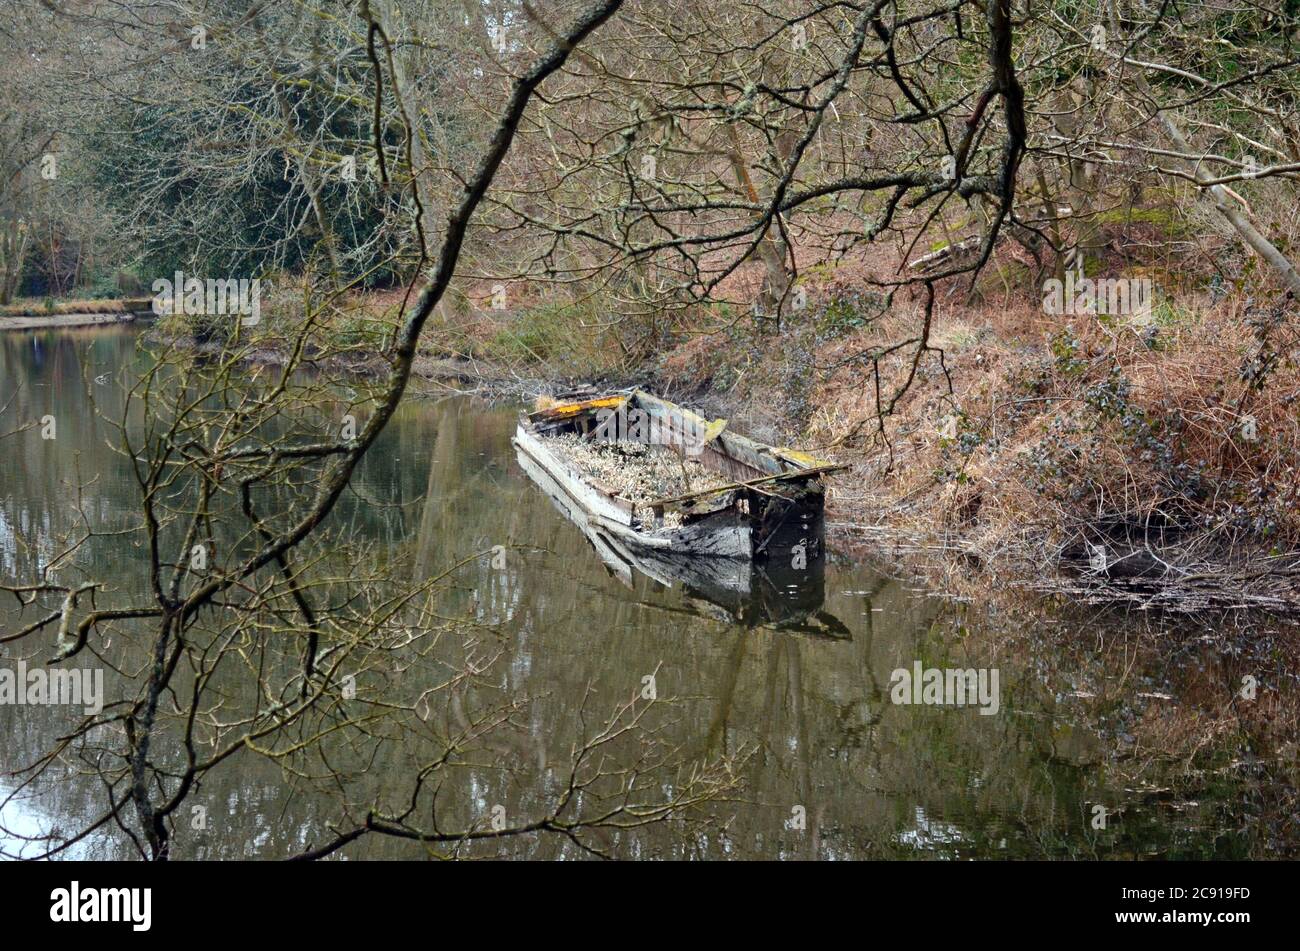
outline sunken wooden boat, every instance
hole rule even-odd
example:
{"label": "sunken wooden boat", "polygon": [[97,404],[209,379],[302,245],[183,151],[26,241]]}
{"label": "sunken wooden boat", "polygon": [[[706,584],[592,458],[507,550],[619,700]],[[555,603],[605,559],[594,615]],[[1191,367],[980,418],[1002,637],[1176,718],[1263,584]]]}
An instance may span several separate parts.
{"label": "sunken wooden boat", "polygon": [[[695,571],[727,576],[729,562],[775,559],[798,568],[821,556],[825,475],[839,467],[799,451],[763,444],[727,429],[726,420],[710,420],[651,394],[636,390],[558,404],[521,415],[514,440],[521,468],[553,496],[562,492],[568,515],[613,551],[622,549],[632,556],[652,553],[660,562],[689,562]],[[595,443],[643,443],[666,448],[712,472],[712,487],[663,498],[632,499],[576,464],[563,449],[575,441]]]}

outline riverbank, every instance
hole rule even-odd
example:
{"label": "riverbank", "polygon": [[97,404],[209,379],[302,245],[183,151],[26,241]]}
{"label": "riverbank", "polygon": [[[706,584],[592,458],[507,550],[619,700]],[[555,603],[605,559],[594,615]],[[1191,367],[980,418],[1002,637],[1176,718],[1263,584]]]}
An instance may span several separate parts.
{"label": "riverbank", "polygon": [[906,302],[881,315],[854,292],[830,292],[803,325],[752,350],[689,344],[664,361],[672,379],[723,392],[732,403],[765,407],[765,415],[784,421],[785,440],[851,467],[834,478],[830,507],[832,528],[857,555],[885,553],[922,573],[929,586],[960,596],[992,583],[1066,595],[1074,600],[1160,610],[1253,609],[1300,614],[1300,340],[1281,309],[1239,301],[1172,300],[1145,325],[1085,315],[1065,322],[1032,308],[971,306],[936,312],[927,345],[887,352],[925,322],[918,302]]}
{"label": "riverbank", "polygon": [[131,322],[140,318],[153,316],[149,299],[76,299],[63,301],[45,300],[39,301],[29,300],[0,307],[0,332],[71,328]]}
{"label": "riverbank", "polygon": [[59,314],[16,316],[0,316],[0,332],[42,329],[56,329],[127,323],[136,321],[136,315],[128,313],[73,313],[71,314]]}

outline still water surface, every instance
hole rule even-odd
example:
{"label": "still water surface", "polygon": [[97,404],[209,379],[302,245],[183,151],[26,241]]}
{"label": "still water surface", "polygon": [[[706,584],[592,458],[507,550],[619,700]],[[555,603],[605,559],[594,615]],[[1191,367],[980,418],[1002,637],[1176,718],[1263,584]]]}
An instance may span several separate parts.
{"label": "still water surface", "polygon": [[[780,582],[751,602],[614,572],[518,467],[510,444],[517,408],[453,397],[407,401],[355,481],[355,490],[332,518],[348,521],[381,551],[401,551],[421,577],[467,562],[449,577],[445,608],[492,631],[501,657],[489,676],[503,694],[532,698],[511,729],[448,777],[439,801],[449,827],[500,807],[513,819],[539,814],[554,791],[546,764],[564,760],[586,715],[632,697],[651,671],[671,713],[660,726],[675,747],[700,758],[746,754],[745,789],[733,800],[707,806],[715,821],[694,830],[668,824],[598,842],[618,856],[776,858],[1270,857],[1296,854],[1295,738],[1257,729],[1252,718],[1232,715],[1234,687],[1249,672],[1282,717],[1293,707],[1295,677],[1274,645],[1297,632],[1276,624],[1129,618],[1040,601],[1002,590],[960,603],[868,569],[830,547],[819,590],[783,605]],[[57,440],[29,430],[0,443],[0,580],[23,584],[59,553],[58,537],[80,518],[104,532],[127,529],[137,520],[138,490],[96,407],[112,418],[122,405],[119,371],[144,359],[130,330],[100,329],[0,335],[0,434],[50,413],[60,422]],[[177,831],[177,857],[281,857],[325,840],[336,813],[320,789],[251,754],[205,782],[206,829]],[[18,836],[72,829],[102,808],[101,789],[91,777],[76,777],[11,798],[0,811],[0,845],[11,854],[24,851]],[[891,672],[923,666],[999,669],[999,711],[892,703]],[[21,769],[72,722],[62,710],[0,705],[0,798],[18,786]],[[140,552],[121,536],[106,535],[74,556],[125,592],[144,591]],[[416,750],[387,748],[353,781],[359,790],[399,786],[420,766]],[[473,854],[550,857],[586,854],[557,837],[523,837]],[[129,857],[129,843],[108,828],[71,852],[80,857]],[[347,848],[347,857],[420,856],[422,851],[376,837]],[[41,658],[49,645],[0,644],[0,666]],[[21,617],[8,597],[0,605],[0,638]],[[505,569],[475,554],[506,546]]]}

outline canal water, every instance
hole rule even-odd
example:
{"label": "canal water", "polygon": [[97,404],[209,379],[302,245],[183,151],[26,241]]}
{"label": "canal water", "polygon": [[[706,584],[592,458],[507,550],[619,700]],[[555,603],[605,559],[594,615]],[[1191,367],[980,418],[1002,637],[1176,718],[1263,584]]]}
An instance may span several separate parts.
{"label": "canal water", "polygon": [[[743,784],[681,819],[590,835],[591,849],[623,858],[1265,858],[1297,854],[1294,627],[1256,617],[1172,618],[1078,607],[1001,588],[961,602],[856,563],[831,543],[814,585],[792,588],[775,572],[745,594],[610,565],[519,468],[510,442],[518,408],[456,396],[408,400],[365,462],[346,501],[330,518],[371,545],[358,574],[392,563],[416,579],[439,577],[443,651],[485,659],[472,687],[420,716],[430,735],[394,734],[293,769],[249,749],[209,775],[176,825],[175,855],[182,858],[274,858],[320,844],[393,790],[407,789],[434,749],[489,709],[512,708],[499,727],[438,775],[437,822],[448,829],[542,816],[562,791],[573,752],[620,703],[655,693],[648,719],[663,755],[675,763],[732,760]],[[0,335],[0,436],[36,420],[36,426],[0,440],[0,584],[28,584],[50,565],[58,578],[106,577],[105,599],[148,593],[139,537],[140,493],[111,422],[123,413],[123,379],[149,359],[131,330],[114,328]],[[79,710],[0,704],[0,848],[10,857],[38,852],[33,837],[67,835],[103,814],[104,775],[122,764],[85,750],[29,785],[26,770],[76,722]],[[919,702],[895,671],[968,669],[997,674],[994,702],[979,706]],[[459,854],[581,858],[592,854],[562,835],[527,835],[463,848]],[[424,659],[385,670],[394,698],[439,681],[442,660]],[[130,857],[131,842],[109,822],[63,854],[91,858]],[[369,836],[340,852],[343,857],[419,857],[423,847]],[[0,645],[0,669],[49,657],[53,634]],[[0,640],[34,618],[5,593],[0,601]],[[103,663],[128,668],[130,649],[101,645]],[[81,524],[98,536],[71,553],[62,546]],[[681,769],[656,778],[666,793],[685,782]],[[611,766],[627,770],[633,749],[611,751]],[[55,417],[58,438],[43,440],[39,419]],[[110,669],[109,700],[122,676]]]}

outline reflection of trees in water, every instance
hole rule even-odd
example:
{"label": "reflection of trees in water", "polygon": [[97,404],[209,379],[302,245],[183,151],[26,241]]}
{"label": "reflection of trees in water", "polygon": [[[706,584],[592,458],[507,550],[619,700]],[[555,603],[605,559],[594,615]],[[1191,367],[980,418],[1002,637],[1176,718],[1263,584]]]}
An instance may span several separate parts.
{"label": "reflection of trees in water", "polygon": [[[105,479],[118,485],[122,478],[121,464],[104,443],[109,430],[93,410],[97,407],[112,420],[122,409],[120,393],[115,386],[96,385],[95,378],[131,366],[136,338],[129,331],[94,332],[8,332],[0,336],[0,433],[30,427],[6,439],[0,451],[0,578],[32,577],[62,551],[69,540],[56,515],[80,504],[87,519],[109,531],[123,529],[133,513],[118,493],[102,484]],[[41,419],[54,416],[56,439],[41,439]],[[94,403],[88,405],[86,389],[93,391]]]}
{"label": "reflection of trees in water", "polygon": [[[1062,714],[1050,685],[1105,679],[1116,660],[1082,652],[1059,652],[1059,633],[1041,616],[980,618],[979,612],[916,597],[899,585],[836,571],[829,586],[863,591],[850,598],[832,591],[829,605],[842,617],[858,617],[851,643],[827,643],[767,632],[735,629],[673,610],[674,598],[640,578],[630,594],[607,582],[584,541],[539,498],[509,507],[509,519],[487,507],[470,515],[493,538],[551,549],[547,555],[525,555],[520,610],[510,627],[514,657],[506,689],[538,695],[527,729],[535,746],[562,748],[588,683],[603,689],[634,690],[639,674],[665,663],[660,680],[685,701],[674,735],[703,754],[753,750],[744,805],[737,806],[729,834],[743,854],[900,855],[924,848],[956,854],[1027,855],[1103,854],[1124,846],[1122,835],[1091,836],[1086,805],[1097,800],[1123,804],[1126,792],[1107,780],[1104,759],[1131,755],[1112,746],[1106,707]],[[1000,716],[982,717],[973,709],[894,707],[883,689],[893,668],[909,666],[916,657],[938,666],[1000,666],[1005,708]],[[808,830],[800,835],[784,827],[794,804],[807,807]],[[1182,836],[1215,851],[1215,830],[1189,827]],[[1148,758],[1149,768],[1173,782],[1181,764]],[[1010,630],[1023,650],[1019,660],[996,648]],[[1150,677],[1159,676],[1163,659],[1149,650],[1141,657]],[[665,840],[662,847],[687,855],[692,846]],[[521,801],[535,777],[518,776]]]}

